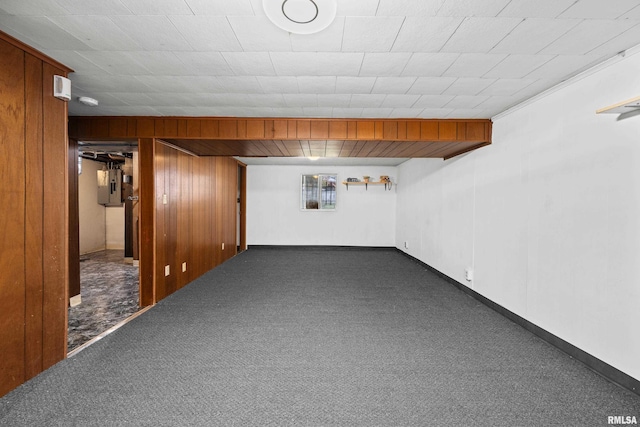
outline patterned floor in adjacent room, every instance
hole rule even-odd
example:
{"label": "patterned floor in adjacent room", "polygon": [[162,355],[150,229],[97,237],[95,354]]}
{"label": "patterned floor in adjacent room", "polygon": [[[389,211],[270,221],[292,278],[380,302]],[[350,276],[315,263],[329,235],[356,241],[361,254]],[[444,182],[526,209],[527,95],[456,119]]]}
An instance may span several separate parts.
{"label": "patterned floor in adjacent room", "polygon": [[71,351],[125,319],[138,311],[139,285],[139,274],[138,267],[125,263],[122,250],[106,250],[93,253],[82,255],[80,265],[81,287],[81,294],[82,304],[69,308],[68,351]]}

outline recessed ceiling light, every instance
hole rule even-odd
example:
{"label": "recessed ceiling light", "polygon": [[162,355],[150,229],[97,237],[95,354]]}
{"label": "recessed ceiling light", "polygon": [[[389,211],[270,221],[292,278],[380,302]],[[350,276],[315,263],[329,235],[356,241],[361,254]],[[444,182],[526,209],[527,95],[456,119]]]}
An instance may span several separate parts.
{"label": "recessed ceiling light", "polygon": [[99,103],[96,99],[88,97],[79,97],[78,100],[81,103],[85,105],[93,107],[98,106]]}
{"label": "recessed ceiling light", "polygon": [[310,34],[318,32],[328,27],[334,21],[337,11],[337,0],[263,0],[263,7],[268,18],[277,26],[291,33],[302,34]]}

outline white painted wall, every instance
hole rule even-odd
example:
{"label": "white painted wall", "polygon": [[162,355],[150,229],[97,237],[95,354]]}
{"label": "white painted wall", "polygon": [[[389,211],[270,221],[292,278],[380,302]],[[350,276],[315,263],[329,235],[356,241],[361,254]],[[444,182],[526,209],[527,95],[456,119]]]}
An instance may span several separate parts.
{"label": "white painted wall", "polygon": [[81,254],[103,250],[106,248],[105,234],[106,230],[105,219],[105,207],[97,203],[97,171],[102,169],[102,163],[86,159],[82,159],[82,172],[78,178],[79,220],[79,229],[80,251]]}
{"label": "white painted wall", "polygon": [[320,245],[394,247],[395,241],[396,190],[385,191],[383,186],[370,186],[367,192],[364,187],[350,187],[348,191],[344,185],[339,184],[337,191],[337,208],[335,212],[312,211],[301,211],[300,206],[300,182],[302,174],[337,173],[339,183],[349,177],[357,177],[361,179],[364,174],[379,179],[379,175],[388,175],[395,179],[397,167],[373,166],[339,166],[248,165],[247,170],[247,241],[249,245]]}
{"label": "white painted wall", "polygon": [[[629,55],[624,59],[613,62],[594,73],[572,80],[569,85],[495,120],[492,145],[448,161],[415,159],[398,166],[397,222],[396,246],[528,320],[635,378],[640,380],[640,322],[638,316],[640,289],[637,273],[640,260],[640,116],[622,118],[615,115],[595,115],[596,109],[640,95],[640,54]],[[465,282],[464,268],[474,267],[475,277],[473,283]]]}
{"label": "white painted wall", "polygon": [[114,206],[106,207],[106,213],[105,218],[106,228],[105,232],[106,246],[107,249],[124,250],[125,244],[124,233],[125,235],[125,211],[124,206]]}

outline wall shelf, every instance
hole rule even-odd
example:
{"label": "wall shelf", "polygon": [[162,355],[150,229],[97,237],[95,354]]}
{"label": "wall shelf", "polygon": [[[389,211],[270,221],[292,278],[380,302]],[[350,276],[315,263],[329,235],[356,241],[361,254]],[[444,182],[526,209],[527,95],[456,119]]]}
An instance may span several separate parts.
{"label": "wall shelf", "polygon": [[392,187],[392,183],[391,181],[385,182],[371,182],[357,181],[353,182],[347,181],[343,181],[343,183],[346,187],[348,192],[348,190],[350,185],[362,186],[363,185],[365,186],[365,190],[368,190],[368,186],[371,185],[384,185],[385,189],[390,191]]}
{"label": "wall shelf", "polygon": [[596,114],[622,114],[634,111],[638,111],[640,108],[640,97],[636,97],[618,103],[613,105],[602,108],[596,111]]}

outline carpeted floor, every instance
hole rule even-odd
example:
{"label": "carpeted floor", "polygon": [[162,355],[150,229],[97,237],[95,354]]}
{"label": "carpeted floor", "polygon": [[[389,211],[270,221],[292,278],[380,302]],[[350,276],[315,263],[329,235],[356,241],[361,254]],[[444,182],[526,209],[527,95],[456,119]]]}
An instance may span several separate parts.
{"label": "carpeted floor", "polygon": [[108,336],[32,380],[0,400],[0,425],[7,426],[333,426],[607,426],[609,416],[640,416],[640,397],[611,383],[518,326],[469,297],[408,258],[392,250],[292,250],[250,249],[215,269]]}

